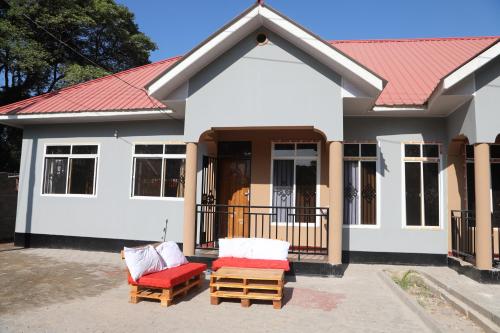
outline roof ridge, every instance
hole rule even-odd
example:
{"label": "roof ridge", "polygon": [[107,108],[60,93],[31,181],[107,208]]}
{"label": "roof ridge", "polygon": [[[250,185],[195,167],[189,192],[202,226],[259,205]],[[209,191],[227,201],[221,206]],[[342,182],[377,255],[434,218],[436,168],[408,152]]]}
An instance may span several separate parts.
{"label": "roof ridge", "polygon": [[85,86],[111,78],[117,76],[123,75],[148,67],[174,61],[182,57],[181,55],[172,57],[131,68],[115,73],[110,74],[97,78],[72,85],[59,89],[34,96],[12,103],[4,104],[6,105],[10,105],[14,107],[18,105],[23,105],[31,103],[44,98],[50,97],[53,95],[66,91],[71,90]]}
{"label": "roof ridge", "polygon": [[434,37],[412,38],[398,38],[390,39],[392,38],[384,39],[376,39],[344,40],[329,40],[328,42],[332,44],[349,43],[386,43],[409,42],[413,42],[436,41],[444,41],[467,40],[472,40],[495,39],[500,39],[500,35],[495,36],[494,35],[490,36],[472,36],[450,37]]}

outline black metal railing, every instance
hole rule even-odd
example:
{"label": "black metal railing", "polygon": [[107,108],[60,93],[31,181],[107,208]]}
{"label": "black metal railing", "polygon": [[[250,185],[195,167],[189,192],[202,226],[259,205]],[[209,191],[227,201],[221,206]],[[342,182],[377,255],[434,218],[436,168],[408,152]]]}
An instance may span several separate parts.
{"label": "black metal railing", "polygon": [[322,255],[328,255],[328,217],[329,209],[324,207],[290,207],[268,206],[246,206],[211,204],[197,204],[196,209],[196,249],[218,249],[218,239],[228,237],[261,238],[286,240],[291,244],[289,253],[297,254],[299,259],[301,254]]}
{"label": "black metal railing", "polygon": [[452,251],[454,256],[464,258],[465,260],[473,262],[475,257],[475,216],[474,211],[464,210],[451,210],[451,222],[452,244]]}

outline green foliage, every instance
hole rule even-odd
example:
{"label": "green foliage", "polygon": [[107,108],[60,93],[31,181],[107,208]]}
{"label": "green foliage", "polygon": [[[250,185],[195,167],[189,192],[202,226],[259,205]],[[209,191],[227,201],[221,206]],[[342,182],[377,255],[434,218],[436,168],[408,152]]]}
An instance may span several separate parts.
{"label": "green foliage", "polygon": [[406,290],[415,283],[413,277],[413,276],[416,272],[413,271],[413,270],[409,270],[405,272],[401,278],[396,278],[394,279],[397,284],[403,289]]}
{"label": "green foliage", "polygon": [[57,88],[68,86],[94,79],[111,73],[99,67],[94,66],[90,65],[85,66],[77,64],[71,64],[67,66],[62,70],[64,78],[57,84]]}
{"label": "green foliage", "polygon": [[[140,31],[134,20],[134,15],[125,6],[117,4],[112,0],[9,0],[10,7],[0,0],[0,85],[0,104],[6,104],[28,97],[51,91],[59,88],[148,63],[150,52],[156,49],[154,42]],[[63,45],[41,29],[41,26],[91,60],[90,62]],[[5,154],[3,145],[0,151],[0,172],[5,160],[11,158],[12,153]],[[9,141],[10,130],[6,132],[0,126],[0,132],[6,137],[0,143]],[[34,23],[29,21],[24,15],[28,16]]]}

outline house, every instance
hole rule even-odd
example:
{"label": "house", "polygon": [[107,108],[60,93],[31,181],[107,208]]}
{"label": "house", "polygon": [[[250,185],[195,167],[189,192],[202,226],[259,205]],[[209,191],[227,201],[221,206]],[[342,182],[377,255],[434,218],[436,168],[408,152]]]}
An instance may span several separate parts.
{"label": "house", "polygon": [[216,250],[220,237],[258,237],[286,239],[291,243],[291,255],[296,262],[318,261],[335,268],[343,262],[383,262],[445,265],[449,255],[468,259],[480,270],[492,270],[499,246],[497,214],[500,209],[500,37],[479,37],[346,41],[325,41],[265,4],[256,3],[184,56],[171,58],[0,107],[0,123],[24,128],[15,243],[34,246],[112,249],[159,240],[163,237],[180,242],[187,256]]}

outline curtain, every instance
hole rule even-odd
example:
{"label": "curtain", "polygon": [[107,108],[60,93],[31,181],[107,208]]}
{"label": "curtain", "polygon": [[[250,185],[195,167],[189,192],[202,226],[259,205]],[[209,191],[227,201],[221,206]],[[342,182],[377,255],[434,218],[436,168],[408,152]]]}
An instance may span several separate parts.
{"label": "curtain", "polygon": [[359,184],[358,169],[359,165],[359,161],[345,161],[344,164],[344,224],[358,224],[358,209],[357,209],[359,202],[359,191],[360,193]]}
{"label": "curtain", "polygon": [[361,195],[362,199],[361,204],[361,224],[370,224],[368,225],[376,224],[376,161],[362,161],[361,164],[361,184],[362,191]]}
{"label": "curtain", "polygon": [[66,194],[66,186],[67,170],[68,158],[45,158],[45,165],[44,184],[43,193],[48,194]]}
{"label": "curtain", "polygon": [[[274,160],[273,163],[273,197],[272,195],[273,206],[282,207],[292,207],[293,200],[294,162],[293,160]],[[273,222],[283,222],[287,221],[287,209],[274,208],[273,211],[276,215],[272,217]]]}

